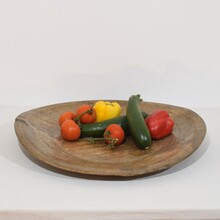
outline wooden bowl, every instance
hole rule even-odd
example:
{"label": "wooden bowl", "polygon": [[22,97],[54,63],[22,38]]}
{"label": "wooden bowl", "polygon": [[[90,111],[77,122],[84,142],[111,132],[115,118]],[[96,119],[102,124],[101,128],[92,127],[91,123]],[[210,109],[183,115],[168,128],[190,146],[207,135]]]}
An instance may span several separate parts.
{"label": "wooden bowl", "polygon": [[[201,145],[206,133],[206,125],[200,116],[191,110],[184,108],[160,103],[144,102],[140,104],[141,110],[149,113],[157,109],[164,109],[168,111],[170,115],[174,120],[175,124],[174,129],[172,134],[163,139],[153,141],[152,146],[147,150],[141,150],[136,147],[133,142],[132,137],[127,137],[123,144],[116,149],[110,150],[107,148],[105,143],[90,144],[88,140],[82,139],[72,142],[64,141],[60,134],[60,128],[58,123],[58,119],[61,114],[66,111],[75,111],[77,107],[83,104],[94,104],[96,101],[81,101],[74,102],[55,104],[31,110],[18,115],[15,120],[15,132],[25,152],[33,159],[45,167],[50,168],[58,172],[71,174],[84,177],[89,176],[93,178],[101,177],[105,179],[109,177],[132,178],[153,174],[167,169],[183,160],[193,153]],[[124,115],[126,110],[127,101],[113,100],[118,102],[122,108],[122,115]]]}

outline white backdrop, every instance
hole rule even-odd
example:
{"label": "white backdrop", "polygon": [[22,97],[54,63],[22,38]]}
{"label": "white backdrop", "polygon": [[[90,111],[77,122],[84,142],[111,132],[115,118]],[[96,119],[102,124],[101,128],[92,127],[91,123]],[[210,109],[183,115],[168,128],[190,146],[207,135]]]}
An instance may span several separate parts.
{"label": "white backdrop", "polygon": [[0,100],[2,105],[30,105],[39,106],[54,103],[78,100],[97,99],[127,99],[130,95],[139,93],[145,101],[163,102],[188,107],[220,107],[220,102],[218,97],[220,80],[220,1],[208,0],[184,0],[147,0],[73,0],[9,0],[5,1],[0,0]]}
{"label": "white backdrop", "polygon": [[[2,210],[31,210],[35,211],[44,210],[57,211],[61,210],[92,211],[109,211],[113,211],[139,212],[138,218],[146,219],[142,210],[167,219],[168,210],[191,211],[198,214],[195,219],[207,219],[206,216],[212,219],[220,219],[220,173],[217,169],[220,165],[219,157],[220,153],[219,141],[220,119],[219,115],[220,97],[220,1],[207,0],[54,0],[0,0],[0,157],[0,219],[14,219],[9,216],[1,218]],[[94,99],[127,99],[138,92],[145,101],[159,102],[182,106],[196,111],[205,120],[207,127],[207,135],[199,149],[187,159],[168,170],[156,175],[129,181],[106,181],[90,180],[65,176],[43,168],[34,163],[21,151],[14,129],[14,120],[17,115],[33,108],[60,102]],[[207,210],[217,212],[218,217],[214,218]],[[135,219],[131,216],[122,219]],[[104,219],[110,218],[107,214]]]}

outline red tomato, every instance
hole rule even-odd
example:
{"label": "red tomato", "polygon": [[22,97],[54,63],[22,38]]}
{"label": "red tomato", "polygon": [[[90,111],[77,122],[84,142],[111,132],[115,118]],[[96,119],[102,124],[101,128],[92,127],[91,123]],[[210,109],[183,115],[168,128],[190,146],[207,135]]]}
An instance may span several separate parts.
{"label": "red tomato", "polygon": [[81,106],[77,109],[76,113],[77,117],[81,118],[80,119],[80,122],[84,124],[87,124],[94,123],[96,119],[96,112],[94,108],[91,106],[86,104]]}
{"label": "red tomato", "polygon": [[73,119],[72,120],[76,117],[76,114],[72,113],[74,112],[68,111],[63,113],[62,113],[59,118],[59,125],[61,126],[64,121],[69,119]]}
{"label": "red tomato", "polygon": [[61,126],[61,134],[63,138],[64,139],[68,141],[72,141],[76,140],[80,137],[81,133],[80,127],[75,123],[76,122],[70,119],[66,119],[68,120],[65,120]]}
{"label": "red tomato", "polygon": [[113,147],[116,145],[120,145],[123,141],[125,137],[125,135],[124,131],[121,126],[120,126],[116,124],[112,124],[108,126],[107,127],[104,133],[104,136],[106,143]]}

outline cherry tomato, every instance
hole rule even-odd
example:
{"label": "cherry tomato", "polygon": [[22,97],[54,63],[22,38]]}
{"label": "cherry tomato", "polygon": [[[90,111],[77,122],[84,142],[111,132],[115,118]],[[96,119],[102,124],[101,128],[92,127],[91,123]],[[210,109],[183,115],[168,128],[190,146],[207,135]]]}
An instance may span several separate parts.
{"label": "cherry tomato", "polygon": [[123,141],[125,137],[125,135],[124,131],[121,126],[120,126],[116,124],[112,124],[108,126],[107,127],[104,133],[104,136],[106,143],[113,147],[116,145],[116,146],[120,145]]}
{"label": "cherry tomato", "polygon": [[66,119],[68,120],[65,120],[61,126],[61,134],[63,138],[64,139],[68,141],[73,141],[79,139],[81,132],[80,127],[75,123],[76,122],[70,119]]}
{"label": "cherry tomato", "polygon": [[77,109],[76,113],[77,117],[79,117],[81,123],[86,124],[94,123],[96,119],[96,112],[94,108],[91,106],[86,104],[81,106]]}
{"label": "cherry tomato", "polygon": [[73,119],[72,120],[76,117],[76,114],[72,113],[74,112],[69,111],[62,113],[59,118],[59,122],[58,120],[60,127],[64,121],[69,119]]}

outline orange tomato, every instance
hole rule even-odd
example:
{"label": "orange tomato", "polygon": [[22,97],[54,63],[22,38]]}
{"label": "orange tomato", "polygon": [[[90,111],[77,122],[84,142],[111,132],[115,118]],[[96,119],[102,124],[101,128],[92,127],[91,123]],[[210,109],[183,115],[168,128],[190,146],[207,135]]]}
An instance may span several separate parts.
{"label": "orange tomato", "polygon": [[122,143],[125,137],[125,135],[124,131],[121,126],[120,126],[117,124],[112,124],[108,126],[107,127],[104,133],[104,137],[107,144],[111,145],[109,146],[113,145],[112,147],[114,147],[114,145],[119,145]]}
{"label": "orange tomato", "polygon": [[60,126],[64,123],[63,122],[69,119],[73,119],[72,120],[76,117],[76,114],[70,111],[68,111],[63,113],[60,115],[60,116],[58,121]]}
{"label": "orange tomato", "polygon": [[82,124],[87,124],[94,123],[96,119],[96,113],[95,109],[91,106],[87,104],[85,104],[81,106],[77,109],[76,114]]}
{"label": "orange tomato", "polygon": [[61,126],[61,134],[63,138],[64,139],[68,141],[73,141],[79,139],[80,135],[81,135],[81,131],[79,126],[75,123],[76,122],[70,119],[68,119],[64,121]]}

